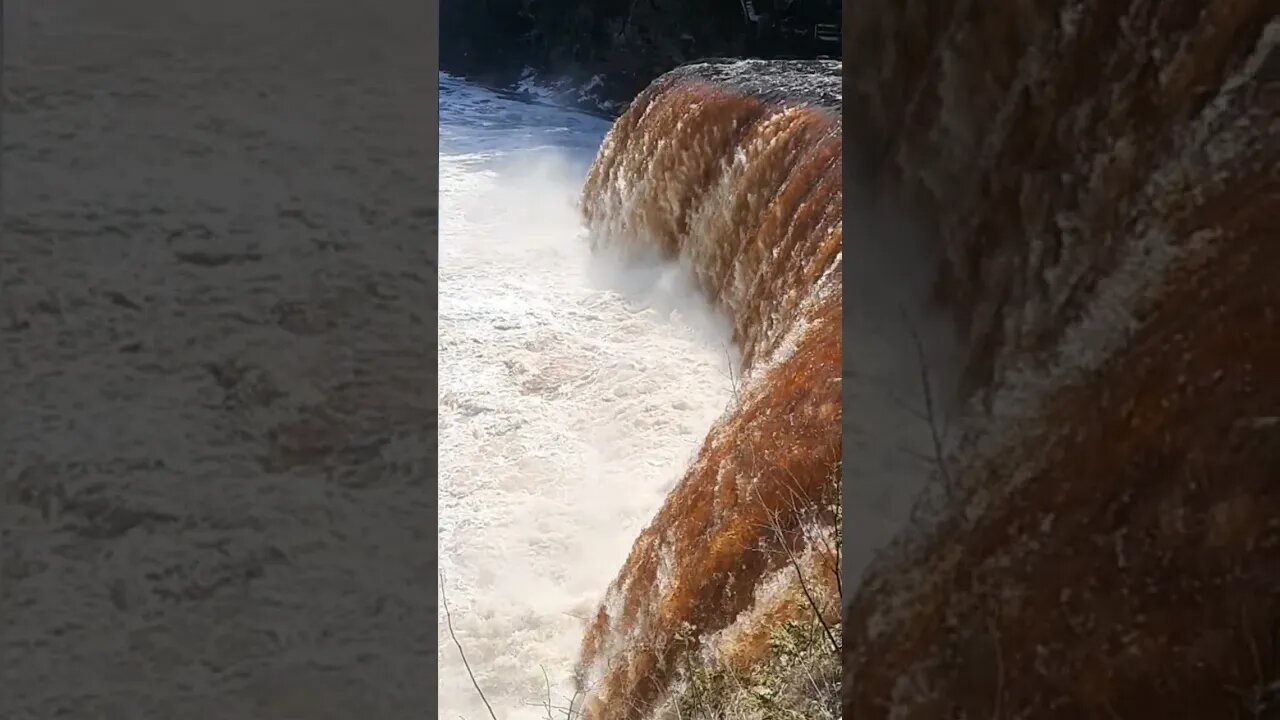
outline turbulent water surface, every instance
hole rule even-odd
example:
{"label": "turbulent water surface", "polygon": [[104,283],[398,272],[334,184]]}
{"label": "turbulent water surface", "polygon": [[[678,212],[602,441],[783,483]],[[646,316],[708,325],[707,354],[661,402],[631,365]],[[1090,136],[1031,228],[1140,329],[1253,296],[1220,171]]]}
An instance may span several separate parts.
{"label": "turbulent water surface", "polygon": [[[696,295],[686,273],[675,267],[622,262],[592,255],[577,205],[584,176],[610,125],[606,120],[479,88],[446,76],[441,78],[440,441],[449,450],[440,456],[440,560],[455,633],[487,698],[502,718],[545,717],[548,692],[554,705],[567,705],[572,694],[571,673],[585,625],[634,540],[680,476],[732,392],[730,331]],[[439,716],[476,718],[486,715],[441,617]]]}

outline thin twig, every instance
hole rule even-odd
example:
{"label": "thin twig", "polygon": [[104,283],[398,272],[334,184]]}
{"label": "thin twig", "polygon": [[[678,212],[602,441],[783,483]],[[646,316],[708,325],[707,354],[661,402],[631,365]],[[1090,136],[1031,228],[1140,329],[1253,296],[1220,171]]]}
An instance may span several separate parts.
{"label": "thin twig", "polygon": [[583,692],[581,688],[575,687],[574,695],[569,698],[569,704],[566,717],[569,720],[575,715],[583,715],[580,711],[575,710],[576,705]]}
{"label": "thin twig", "polygon": [[1001,720],[1004,691],[1005,671],[1001,638],[993,619],[988,615],[987,626],[995,647],[997,669],[997,683],[992,720]]}
{"label": "thin twig", "polygon": [[1253,628],[1249,617],[1247,605],[1241,607],[1241,614],[1242,626],[1253,664],[1255,673],[1255,680],[1259,686],[1264,685],[1266,681],[1264,672],[1262,667],[1261,656],[1255,640],[1253,636]]}
{"label": "thin twig", "polygon": [[944,484],[944,490],[948,501],[953,500],[953,493],[956,489],[947,465],[944,450],[944,432],[939,429],[929,369],[922,339],[904,310],[903,319],[911,336],[917,355],[927,422],[930,432],[935,461]]}
{"label": "thin twig", "polygon": [[496,715],[474,675],[467,659],[462,645],[456,635],[453,627],[445,589],[445,580],[442,570],[439,576],[442,605],[446,615],[447,628],[451,638],[458,650],[467,673],[472,683],[489,713],[492,720],[497,720]]}
{"label": "thin twig", "polygon": [[545,706],[547,715],[547,720],[554,720],[552,714],[552,708],[551,685],[549,680],[549,676],[544,666],[540,665],[540,668],[544,677],[545,688],[546,692]]}
{"label": "thin twig", "polygon": [[770,516],[773,530],[777,540],[791,564],[803,593],[810,606],[823,629],[834,651],[838,654],[840,650],[840,646],[827,622],[819,605],[813,596],[804,577],[802,569],[783,534],[775,513],[764,505],[763,497],[757,492],[757,498]]}
{"label": "thin twig", "polygon": [[[838,544],[834,550],[823,533],[817,532],[812,536],[802,523],[799,530],[809,544],[820,544],[827,560],[827,566],[834,576],[839,599],[843,599],[842,579],[840,572],[840,554]],[[791,498],[791,509],[797,517],[801,515],[801,507],[804,503],[804,498],[799,489],[799,480],[791,470],[775,463],[774,466],[785,473],[791,479],[791,483],[783,483]],[[842,520],[842,511],[840,494],[837,488],[830,508],[832,513],[837,533]],[[838,475],[833,473],[827,482],[832,485],[838,484]],[[821,501],[825,504],[828,499],[824,497]]]}
{"label": "thin twig", "polygon": [[738,380],[734,371],[734,362],[728,346],[722,343],[722,347],[725,353],[730,382],[736,406],[741,406],[741,401]]}

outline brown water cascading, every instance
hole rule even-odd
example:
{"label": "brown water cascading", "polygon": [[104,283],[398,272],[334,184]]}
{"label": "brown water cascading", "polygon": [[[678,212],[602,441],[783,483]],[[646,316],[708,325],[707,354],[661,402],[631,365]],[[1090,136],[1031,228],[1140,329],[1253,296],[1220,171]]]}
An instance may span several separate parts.
{"label": "brown water cascading", "polygon": [[[804,524],[835,525],[827,510],[839,493],[840,454],[841,254],[841,126],[838,111],[839,63],[736,61],[685,66],[656,80],[617,122],[598,155],[583,193],[583,211],[596,247],[642,255],[654,253],[688,265],[702,290],[730,320],[742,357],[742,376],[732,408],[712,429],[693,464],[636,543],[585,637],[579,676],[589,717],[600,720],[644,718],[668,690],[680,663],[751,608],[763,580],[784,566],[788,556],[778,550]],[[839,617],[835,573],[827,571],[812,590],[821,598],[829,623]]]}
{"label": "brown water cascading", "polygon": [[840,250],[841,137],[838,117],[829,108],[783,103],[697,76],[689,67],[660,78],[613,127],[588,178],[583,195],[584,214],[597,244],[644,252],[655,250],[687,262],[706,293],[725,311],[734,326],[747,368],[756,356],[768,356],[796,317],[800,303],[812,295],[822,274],[838,266]]}

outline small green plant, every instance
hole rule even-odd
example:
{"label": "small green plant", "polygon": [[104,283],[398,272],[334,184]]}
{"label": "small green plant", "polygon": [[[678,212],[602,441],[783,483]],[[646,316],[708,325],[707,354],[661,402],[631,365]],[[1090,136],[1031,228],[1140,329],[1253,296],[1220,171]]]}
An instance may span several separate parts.
{"label": "small green plant", "polygon": [[839,717],[840,659],[830,648],[823,625],[814,620],[785,622],[774,629],[768,638],[768,656],[749,672],[735,671],[717,663],[688,663],[665,717],[677,720],[834,720]]}
{"label": "small green plant", "polygon": [[729,720],[724,713],[728,700],[733,694],[734,679],[725,668],[711,666],[696,666],[691,668],[687,678],[687,683],[677,698],[675,704],[679,717],[700,720]]}

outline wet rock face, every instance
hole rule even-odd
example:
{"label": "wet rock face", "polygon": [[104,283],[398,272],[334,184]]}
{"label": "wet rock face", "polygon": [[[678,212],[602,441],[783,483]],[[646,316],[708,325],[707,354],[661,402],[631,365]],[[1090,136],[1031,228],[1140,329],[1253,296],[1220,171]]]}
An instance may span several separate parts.
{"label": "wet rock face", "polygon": [[579,0],[444,0],[441,9],[441,65],[444,70],[491,82],[511,83],[527,68],[550,80],[566,80],[579,86],[591,84],[595,97],[604,102],[628,102],[660,74],[696,59],[721,56],[806,57],[838,54],[840,48],[814,39],[813,22],[839,23],[835,2],[816,0],[790,3],[783,30],[764,30],[746,19],[739,0],[723,0],[708,3],[685,0],[606,0],[598,3]]}
{"label": "wet rock face", "polygon": [[690,81],[705,83],[767,103],[798,104],[839,112],[841,105],[842,74],[840,61],[820,59],[802,60],[725,59],[714,58],[679,67],[666,74],[665,80],[672,83]]}
{"label": "wet rock face", "polygon": [[863,179],[929,218],[946,259],[936,294],[955,316],[968,347],[965,388],[973,400],[951,467],[959,493],[930,530],[909,535],[871,570],[846,616],[845,714],[860,718],[1036,717],[1245,717],[1280,671],[1280,500],[1275,477],[1280,464],[1280,386],[1261,369],[1280,367],[1279,225],[1280,163],[1280,25],[1271,2],[1086,2],[1062,0],[1046,3],[856,2],[845,19],[848,80],[845,124],[859,139]]}

